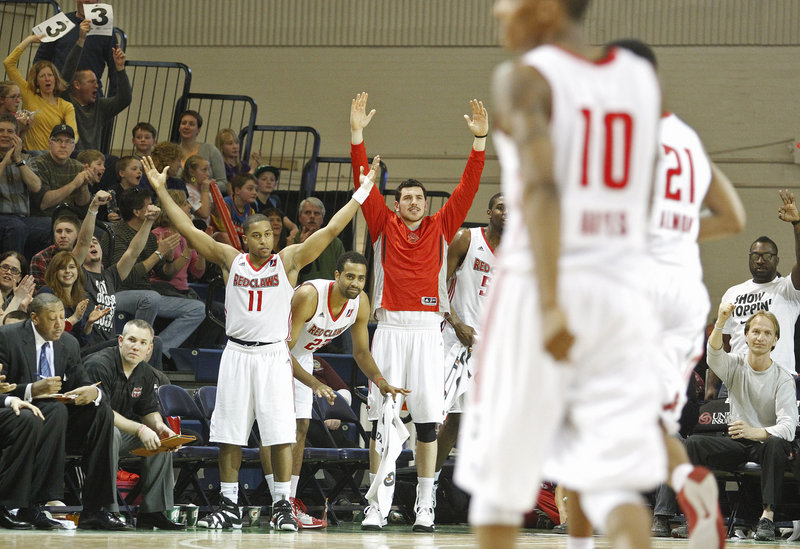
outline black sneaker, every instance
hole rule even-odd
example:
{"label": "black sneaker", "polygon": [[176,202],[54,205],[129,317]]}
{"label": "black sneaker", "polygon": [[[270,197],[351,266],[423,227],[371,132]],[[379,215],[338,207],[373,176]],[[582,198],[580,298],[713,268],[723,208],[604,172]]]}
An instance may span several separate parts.
{"label": "black sneaker", "polygon": [[755,540],[764,541],[773,541],[776,539],[775,532],[775,523],[771,520],[763,517],[758,520],[755,535]]}
{"label": "black sneaker", "polygon": [[242,529],[242,522],[239,507],[227,498],[223,497],[220,505],[211,513],[198,520],[197,526],[201,528],[214,529],[227,529],[231,528],[238,529]]}
{"label": "black sneaker", "polygon": [[671,529],[669,523],[669,518],[664,515],[655,515],[652,525],[651,534],[655,537],[671,537]]}
{"label": "black sneaker", "polygon": [[270,521],[270,525],[273,529],[278,530],[291,531],[298,532],[298,525],[293,513],[291,503],[287,500],[283,499],[273,504],[272,509],[272,515]]}

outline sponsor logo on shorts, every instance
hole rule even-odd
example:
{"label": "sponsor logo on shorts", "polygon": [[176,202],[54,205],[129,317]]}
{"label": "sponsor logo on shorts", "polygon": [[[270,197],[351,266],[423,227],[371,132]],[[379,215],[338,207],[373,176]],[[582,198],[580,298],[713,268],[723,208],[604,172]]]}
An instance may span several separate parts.
{"label": "sponsor logo on shorts", "polygon": [[133,398],[137,398],[141,396],[142,391],[142,387],[135,387],[132,389],[131,396]]}
{"label": "sponsor logo on shorts", "polygon": [[429,306],[434,306],[438,304],[438,298],[436,297],[422,297],[421,300],[422,305]]}

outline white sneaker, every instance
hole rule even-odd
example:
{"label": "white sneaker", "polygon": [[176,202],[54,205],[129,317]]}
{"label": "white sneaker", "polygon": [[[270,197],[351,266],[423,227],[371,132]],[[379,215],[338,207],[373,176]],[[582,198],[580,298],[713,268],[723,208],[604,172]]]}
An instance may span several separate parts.
{"label": "white sneaker", "polygon": [[318,519],[308,514],[306,506],[301,500],[294,498],[290,498],[290,500],[296,521],[301,529],[319,529],[327,527],[327,521],[323,519]]}
{"label": "white sneaker", "polygon": [[365,508],[364,515],[361,525],[361,530],[376,531],[380,530],[387,524],[387,520],[382,515],[376,506],[369,506]]}
{"label": "white sneaker", "polygon": [[718,500],[718,490],[716,480],[713,474],[704,467],[695,467],[688,477],[683,488],[676,497],[680,507],[687,519],[689,535],[689,549],[724,549],[726,535]]}
{"label": "white sneaker", "polygon": [[434,511],[432,508],[424,507],[418,507],[416,510],[416,519],[412,529],[415,532],[434,532],[435,528],[434,523]]}

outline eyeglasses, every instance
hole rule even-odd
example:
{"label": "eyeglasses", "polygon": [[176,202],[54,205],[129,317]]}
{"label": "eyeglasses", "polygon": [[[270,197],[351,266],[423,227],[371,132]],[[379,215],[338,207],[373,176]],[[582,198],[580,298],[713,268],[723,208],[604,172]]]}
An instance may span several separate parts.
{"label": "eyeglasses", "polygon": [[772,261],[776,254],[770,253],[760,253],[752,252],[748,254],[751,261],[756,261],[760,258],[766,261]]}
{"label": "eyeglasses", "polygon": [[12,95],[9,95],[4,97],[4,99],[21,99],[21,94],[16,94]]}
{"label": "eyeglasses", "polygon": [[61,145],[71,145],[75,143],[75,139],[50,139],[51,142]]}
{"label": "eyeglasses", "polygon": [[6,271],[15,276],[21,275],[21,271],[17,268],[10,265],[4,264],[0,264],[0,271]]}

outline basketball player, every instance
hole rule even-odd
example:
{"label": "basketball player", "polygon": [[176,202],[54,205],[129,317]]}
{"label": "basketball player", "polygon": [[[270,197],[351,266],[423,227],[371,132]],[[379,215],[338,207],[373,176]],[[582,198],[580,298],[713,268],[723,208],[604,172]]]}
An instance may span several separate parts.
{"label": "basketball player", "polygon": [[[626,50],[609,51],[589,46],[582,38],[581,21],[589,0],[497,0],[494,6],[504,46],[523,55],[497,69],[493,84],[497,109],[495,144],[502,167],[502,186],[508,215],[484,322],[475,382],[463,421],[455,482],[472,493],[470,516],[482,547],[512,547],[522,518],[536,498],[546,461],[548,476],[581,494],[584,512],[595,526],[606,531],[614,548],[649,548],[649,515],[639,492],[652,490],[665,478],[666,458],[658,421],[658,385],[653,371],[640,365],[652,349],[655,332],[645,286],[649,274],[646,234],[660,107],[660,88],[651,65]],[[536,422],[520,423],[519,417],[535,417]]]}
{"label": "basketball player", "polygon": [[[440,326],[442,315],[450,311],[446,292],[446,257],[447,247],[464,221],[478,188],[485,159],[485,139],[488,134],[488,115],[481,102],[472,99],[472,119],[465,115],[470,132],[474,135],[472,150],[460,182],[441,210],[426,217],[428,206],[425,187],[417,180],[409,179],[400,184],[395,192],[394,212],[387,208],[384,198],[376,188],[362,206],[375,254],[373,306],[378,325],[373,338],[373,355],[390,384],[409,388],[411,393],[405,402],[415,425],[417,436],[416,463],[418,478],[414,531],[434,532],[432,494],[436,457],[436,425],[444,420],[444,352]],[[351,135],[351,161],[355,176],[367,168],[367,155],[362,131],[370,122],[376,111],[366,112],[367,93],[361,93],[352,101],[350,117]],[[381,529],[390,509],[380,509],[375,500],[368,503],[362,529]],[[369,397],[369,418],[373,423],[371,449],[374,445],[382,398],[378,388],[373,385]],[[379,466],[378,453],[371,452],[371,475],[376,474]]]}
{"label": "basketball player", "polygon": [[[437,456],[433,492],[433,499],[435,508],[437,486],[441,470],[456,441],[465,400],[465,392],[468,388],[474,373],[470,367],[471,359],[475,352],[474,347],[477,343],[480,315],[490,287],[495,253],[501,239],[505,220],[505,203],[501,193],[496,193],[489,201],[487,213],[489,221],[485,227],[460,229],[448,249],[448,268],[449,292],[451,311],[443,331],[445,356],[457,361],[445,360],[446,371],[445,376],[446,403],[452,402],[447,410],[447,416],[437,435]],[[461,368],[457,368],[462,356],[466,358]]]}
{"label": "basketball player", "polygon": [[[241,528],[241,518],[238,506],[238,472],[241,461],[241,447],[246,445],[254,419],[258,422],[262,445],[271,447],[271,455],[275,470],[275,496],[271,523],[275,529],[298,531],[289,501],[291,468],[291,445],[295,440],[295,426],[292,377],[293,364],[286,342],[289,336],[291,299],[299,270],[318,256],[351,219],[371,188],[372,179],[364,178],[365,191],[357,191],[352,198],[330,221],[327,227],[316,232],[301,244],[286,247],[277,254],[272,253],[273,235],[269,219],[259,214],[248,217],[243,227],[243,241],[249,253],[241,253],[231,246],[214,241],[209,235],[195,228],[191,221],[171,199],[166,188],[167,167],[161,174],[156,170],[150,157],[142,160],[147,175],[167,214],[178,230],[201,255],[221,266],[226,282],[226,331],[228,342],[221,359],[216,406],[211,421],[210,440],[220,445],[219,462],[221,485],[221,503],[217,509],[197,524],[207,528]],[[336,395],[331,389],[315,380],[314,391],[332,400]]]}
{"label": "basketball player", "polygon": [[297,440],[292,449],[291,502],[300,527],[306,529],[322,528],[327,525],[325,521],[309,516],[297,500],[296,495],[309,421],[312,416],[313,392],[311,386],[313,375],[313,353],[350,328],[353,338],[353,356],[362,371],[373,384],[377,385],[382,394],[408,395],[410,391],[389,385],[379,370],[369,350],[368,322],[371,311],[368,296],[362,291],[366,282],[367,260],[362,254],[351,251],[343,254],[338,258],[333,280],[317,279],[305,282],[296,289],[291,304],[291,340],[288,347],[300,366],[294,383],[295,407],[297,422]]}

